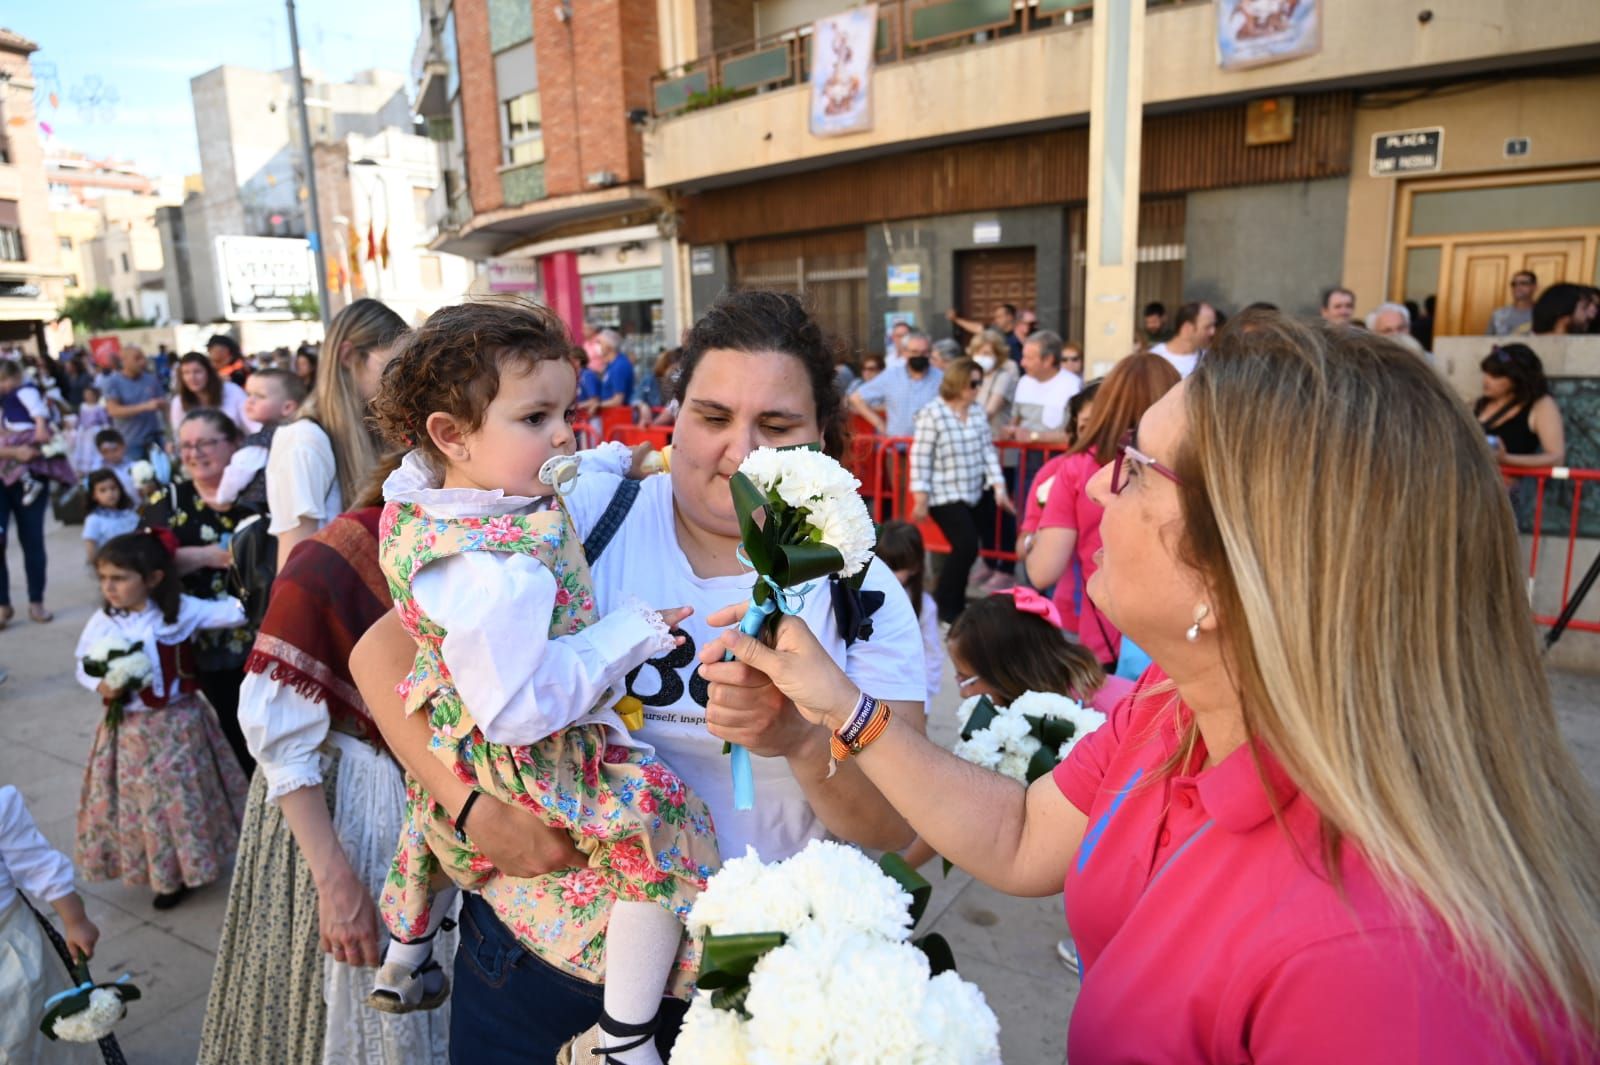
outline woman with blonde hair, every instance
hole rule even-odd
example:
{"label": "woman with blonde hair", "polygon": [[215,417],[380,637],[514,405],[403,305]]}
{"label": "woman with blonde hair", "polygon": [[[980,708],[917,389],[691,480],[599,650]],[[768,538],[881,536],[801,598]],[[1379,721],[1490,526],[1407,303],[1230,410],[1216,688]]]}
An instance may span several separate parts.
{"label": "woman with blonde hair", "polygon": [[378,463],[382,449],[368,422],[368,405],[376,393],[383,369],[409,328],[400,316],[378,300],[359,299],[346,306],[331,322],[324,343],[312,395],[296,421],[280,427],[274,435],[266,472],[270,519],[269,532],[277,537],[277,562],[280,570],[292,549],[336,517]]}
{"label": "woman with blonde hair", "polygon": [[1600,811],[1560,735],[1535,643],[1510,507],[1480,429],[1432,370],[1384,338],[1251,311],[1228,325],[1190,378],[1157,401],[1089,488],[1104,508],[1103,554],[1088,595],[1155,663],[1105,726],[1079,743],[1055,772],[1026,789],[956,759],[878,707],[816,652],[806,627],[784,621],[773,649],[729,631],[701,652],[707,662],[727,651],[773,680],[811,720],[873,742],[841,748],[937,851],[1001,891],[1037,897],[1063,889],[1084,981],[1067,1038],[1071,1061],[1593,1062],[1600,1043]]}

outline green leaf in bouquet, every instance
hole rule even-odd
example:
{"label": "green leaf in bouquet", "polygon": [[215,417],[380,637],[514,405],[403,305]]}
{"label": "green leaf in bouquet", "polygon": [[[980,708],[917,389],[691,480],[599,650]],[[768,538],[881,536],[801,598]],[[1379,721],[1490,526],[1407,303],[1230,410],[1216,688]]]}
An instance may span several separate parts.
{"label": "green leaf in bouquet", "polygon": [[[740,527],[743,547],[751,565],[759,573],[770,574],[774,560],[766,532],[757,520],[757,515],[768,510],[768,500],[745,474],[737,472],[731,477],[730,484],[735,511]],[[758,581],[755,589],[756,601],[761,603],[769,593],[765,586]]]}
{"label": "green leaf in bouquet", "polygon": [[86,675],[95,678],[102,678],[106,676],[109,670],[109,662],[102,662],[91,659],[85,658],[82,663],[83,669]]}
{"label": "green leaf in bouquet", "polygon": [[750,975],[760,958],[786,941],[786,935],[780,932],[764,932],[721,935],[707,934],[703,940],[701,964],[697,987],[708,990],[731,989],[746,985]]}
{"label": "green leaf in bouquet", "polygon": [[1026,780],[1030,785],[1039,778],[1048,774],[1054,769],[1058,762],[1057,753],[1060,745],[1053,747],[1046,744],[1040,747],[1030,759],[1026,772]]}
{"label": "green leaf in bouquet", "polygon": [[978,702],[974,707],[961,734],[962,740],[970,740],[974,734],[987,728],[998,716],[998,711],[990,698],[986,695],[980,697]]}
{"label": "green leaf in bouquet", "polygon": [[747,982],[735,988],[722,989],[712,992],[711,1003],[714,1008],[738,1013],[748,1019],[749,1015],[743,1006],[750,993],[750,988]]}
{"label": "green leaf in bouquet", "polygon": [[910,913],[913,929],[921,918],[931,898],[932,889],[931,884],[906,862],[902,856],[893,852],[888,852],[879,859],[880,868],[900,885],[911,897]]}
{"label": "green leaf in bouquet", "polygon": [[943,875],[946,879],[954,868],[953,863],[947,858],[941,857],[941,867]]}
{"label": "green leaf in bouquet", "polygon": [[928,958],[930,965],[930,976],[936,976],[944,972],[956,972],[957,968],[952,948],[941,934],[932,933],[912,941],[912,945],[922,951]]}
{"label": "green leaf in bouquet", "polygon": [[1076,730],[1073,721],[1062,718],[1026,715],[1024,719],[1030,722],[1032,734],[1041,741],[1044,746],[1053,750],[1059,750],[1060,746],[1071,738]]}
{"label": "green leaf in bouquet", "polygon": [[843,559],[838,550],[830,545],[805,541],[778,545],[776,549],[776,563],[769,575],[781,587],[787,589],[836,573],[843,568]]}

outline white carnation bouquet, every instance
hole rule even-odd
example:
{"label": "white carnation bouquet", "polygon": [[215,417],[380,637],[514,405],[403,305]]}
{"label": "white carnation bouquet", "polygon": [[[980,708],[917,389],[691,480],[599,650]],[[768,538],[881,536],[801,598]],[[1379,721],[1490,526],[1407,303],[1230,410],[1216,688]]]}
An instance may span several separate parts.
{"label": "white carnation bouquet", "polygon": [[40,457],[45,459],[65,457],[67,453],[66,442],[62,436],[56,435],[45,443],[39,446]]}
{"label": "white carnation bouquet", "polygon": [[125,1015],[127,1002],[139,999],[142,994],[125,973],[116,982],[96,984],[90,978],[86,963],[80,962],[73,968],[73,977],[78,980],[77,986],[51,996],[46,1001],[40,1029],[49,1039],[77,1043],[93,1043],[111,1034],[114,1026]]}
{"label": "white carnation bouquet", "polygon": [[107,638],[98,641],[89,648],[82,661],[84,672],[91,677],[103,680],[115,693],[106,701],[106,724],[113,729],[119,724],[128,699],[145,688],[153,679],[154,667],[141,642]]}
{"label": "white carnation bouquet", "polygon": [[1068,697],[1055,693],[1027,691],[1007,707],[997,706],[986,696],[974,696],[964,701],[956,710],[961,727],[960,739],[952,750],[958,757],[1027,784],[1053,770],[1064,759],[1075,744],[1105,723],[1107,716]]}
{"label": "white carnation bouquet", "polygon": [[147,460],[140,460],[133,463],[129,469],[129,474],[138,489],[142,492],[148,492],[156,486],[158,480],[158,476],[153,464]]}
{"label": "white carnation bouquet", "polygon": [[854,1065],[865,1062],[904,1062],[919,1065],[999,1065],[999,1024],[979,988],[957,976],[948,946],[936,935],[913,941],[910,934],[931,893],[928,882],[892,853],[877,864],[853,848],[817,839],[800,853],[781,863],[763,864],[753,850],[724,864],[695,902],[687,920],[691,934],[705,936],[699,985],[672,1053],[672,1065]]}
{"label": "white carnation bouquet", "polygon": [[[759,448],[751,452],[731,479],[732,496],[741,531],[742,556],[757,573],[750,605],[739,627],[747,635],[760,638],[770,633],[780,613],[797,614],[812,586],[804,583],[834,576],[861,582],[875,548],[876,531],[859,489],[860,482],[836,461],[813,447]],[[754,790],[748,752],[735,745],[732,750],[735,809],[753,809]]]}

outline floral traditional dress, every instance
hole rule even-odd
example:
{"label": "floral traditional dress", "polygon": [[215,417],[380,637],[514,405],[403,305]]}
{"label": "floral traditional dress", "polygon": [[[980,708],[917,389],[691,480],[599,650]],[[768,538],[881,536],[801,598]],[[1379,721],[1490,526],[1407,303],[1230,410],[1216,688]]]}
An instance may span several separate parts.
{"label": "floral traditional dress", "polygon": [[[526,948],[553,965],[590,983],[604,982],[604,932],[613,898],[657,901],[682,917],[719,862],[709,811],[653,753],[612,741],[604,724],[573,724],[524,747],[496,744],[487,740],[459,696],[441,652],[447,631],[421,611],[410,585],[424,566],[463,552],[481,551],[534,556],[547,567],[556,580],[555,610],[548,623],[551,640],[577,633],[597,620],[590,580],[577,533],[563,508],[482,518],[438,519],[411,502],[389,503],[380,526],[380,555],[403,624],[420,645],[413,671],[402,685],[408,713],[428,708],[435,752],[466,782],[500,800],[521,804],[552,826],[568,831],[589,860],[588,868],[518,879],[500,874],[470,843],[457,837],[449,814],[408,776],[408,822],[381,901],[384,918],[397,938],[411,939],[427,926],[429,876],[440,868],[463,889],[479,893]],[[698,965],[696,945],[686,937],[668,991],[686,998]]]}
{"label": "floral traditional dress", "polygon": [[102,721],[96,730],[79,805],[74,863],[85,878],[145,885],[162,894],[219,880],[234,857],[246,794],[246,781],[223,735],[214,711],[196,685],[187,641],[197,631],[237,624],[244,614],[238,600],[205,601],[182,595],[177,620],[168,623],[154,603],[135,613],[96,611],[76,647],[78,681],[93,692],[100,681],[84,673],[81,659],[97,642],[109,638],[141,643],[155,669],[148,687],[129,701],[117,725]]}

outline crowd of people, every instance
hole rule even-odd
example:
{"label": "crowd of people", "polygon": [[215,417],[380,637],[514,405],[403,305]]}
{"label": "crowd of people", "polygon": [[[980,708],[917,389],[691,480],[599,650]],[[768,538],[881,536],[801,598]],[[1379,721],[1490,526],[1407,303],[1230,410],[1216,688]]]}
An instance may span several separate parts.
{"label": "crowd of people", "polygon": [[[1141,350],[1088,382],[1083,350],[1007,304],[985,322],[950,314],[966,344],[897,325],[882,356],[842,359],[797,297],[759,290],[725,295],[644,373],[601,328],[574,338],[546,308],[498,299],[445,308],[414,329],[378,300],[358,300],[336,315],[319,349],[247,359],[228,336],[178,358],[128,348],[96,378],[76,354],[54,364],[2,364],[6,524],[19,530],[32,620],[45,624],[43,508],[77,497],[101,603],[77,645],[76,677],[106,708],[88,759],[73,862],[79,875],[147,887],[162,910],[232,875],[200,1047],[201,1062],[665,1061],[699,964],[682,918],[721,860],[752,846],[771,861],[824,836],[925,861],[937,854],[1011,895],[1065,894],[1070,935],[1057,949],[1084,982],[1067,1040],[1074,1060],[1588,1060],[1600,1034],[1600,813],[1558,731],[1536,652],[1501,464],[1541,466],[1563,458],[1562,422],[1531,347],[1506,340],[1485,355],[1477,420],[1382,315],[1360,329],[1349,292],[1330,291],[1317,324],[1256,304],[1226,319],[1208,302],[1146,308]],[[885,437],[870,461],[904,461],[906,492],[859,587],[835,580],[789,601],[770,645],[733,632],[751,588],[728,479],[753,448],[810,445],[852,463],[851,427]],[[925,735],[949,663],[961,696],[1064,695],[1110,719],[1026,788],[938,749]],[[66,957],[90,955],[98,934],[14,797],[0,793],[0,917],[23,887],[62,916]],[[671,456],[600,441],[622,421],[673,426]],[[723,744],[753,754],[757,807],[736,805]],[[118,644],[145,650],[149,674],[122,688],[104,666]],[[2,988],[36,1007],[47,985],[38,966]],[[25,920],[0,929],[39,958],[41,930]]]}

